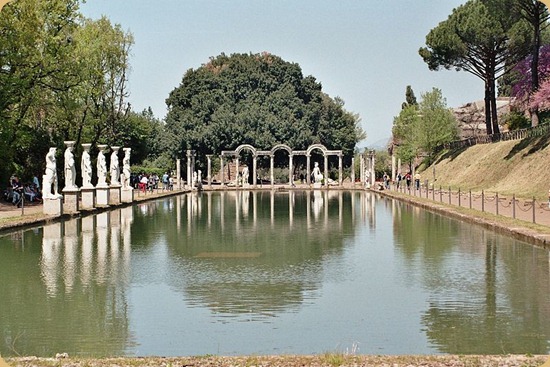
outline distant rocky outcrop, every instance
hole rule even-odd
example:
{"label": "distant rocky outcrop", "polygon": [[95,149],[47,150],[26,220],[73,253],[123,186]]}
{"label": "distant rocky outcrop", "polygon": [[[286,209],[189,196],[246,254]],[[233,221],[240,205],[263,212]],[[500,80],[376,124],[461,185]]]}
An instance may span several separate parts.
{"label": "distant rocky outcrop", "polygon": [[[463,139],[482,135],[486,135],[485,114],[485,105],[483,100],[479,101],[471,102],[457,108],[453,108],[452,111],[458,121],[460,130],[460,138]],[[500,132],[504,132],[508,130],[506,126],[502,124],[502,117],[510,112],[511,97],[499,97],[497,100],[497,113],[499,120]]]}

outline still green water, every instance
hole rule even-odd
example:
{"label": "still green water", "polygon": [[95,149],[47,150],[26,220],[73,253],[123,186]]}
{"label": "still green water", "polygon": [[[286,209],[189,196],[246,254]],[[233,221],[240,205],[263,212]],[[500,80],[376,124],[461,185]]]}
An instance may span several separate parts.
{"label": "still green water", "polygon": [[485,354],[523,353],[548,354],[550,347],[550,257],[548,251],[460,222],[366,192],[239,192],[189,194],[155,201],[92,216],[11,233],[0,237],[0,355],[5,356],[25,355],[52,356],[61,351],[80,356],[294,354],[341,352],[372,354],[432,354],[436,353]]}

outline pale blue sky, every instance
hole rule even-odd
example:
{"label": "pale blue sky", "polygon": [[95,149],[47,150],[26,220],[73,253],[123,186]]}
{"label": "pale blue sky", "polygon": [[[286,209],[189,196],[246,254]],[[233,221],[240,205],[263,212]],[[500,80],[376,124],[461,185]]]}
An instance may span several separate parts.
{"label": "pale blue sky", "polygon": [[412,85],[417,97],[434,87],[441,88],[450,108],[483,98],[483,83],[466,72],[447,71],[431,72],[418,55],[418,48],[424,45],[426,34],[465,0],[241,0],[88,0],[81,9],[85,16],[96,19],[103,14],[133,33],[135,40],[131,59],[132,71],[130,75],[130,100],[135,110],[140,111],[151,106],[156,116],[162,119],[166,114],[165,100],[170,92],[179,85],[186,70],[199,67],[211,57],[220,54],[269,52],[301,66],[304,75],[312,75],[322,84],[324,93],[342,98],[348,111],[359,113],[368,136],[359,146],[373,146],[390,137],[393,117],[399,113],[407,85]]}

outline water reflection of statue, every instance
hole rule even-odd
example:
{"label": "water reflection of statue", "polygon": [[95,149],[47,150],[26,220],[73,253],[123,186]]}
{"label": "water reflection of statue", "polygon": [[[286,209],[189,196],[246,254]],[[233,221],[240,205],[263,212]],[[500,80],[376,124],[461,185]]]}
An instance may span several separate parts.
{"label": "water reflection of statue", "polygon": [[314,168],[311,175],[313,178],[313,182],[316,183],[321,183],[323,179],[323,175],[320,170],[318,162],[315,162],[314,164]]}
{"label": "water reflection of statue", "polygon": [[125,156],[124,154],[123,161],[123,175],[122,182],[123,188],[127,189],[128,188],[130,187],[130,178],[131,174],[130,161],[130,156],[131,148],[124,148]]}
{"label": "water reflection of statue", "polygon": [[82,186],[85,187],[91,187],[92,165],[90,156],[89,151],[91,144],[82,144],[82,146],[84,150],[82,154],[81,161],[82,182]]}
{"label": "water reflection of statue", "polygon": [[247,165],[245,165],[242,171],[242,182],[243,186],[249,183],[249,170]]}
{"label": "water reflection of statue", "polygon": [[110,160],[110,181],[111,185],[118,185],[120,180],[120,171],[119,166],[118,151],[120,147],[113,146],[111,155]]}
{"label": "water reflection of statue", "polygon": [[321,191],[317,190],[314,190],[313,195],[313,203],[312,208],[315,219],[317,219],[319,216],[321,212],[324,202],[324,200]]}
{"label": "water reflection of statue", "polygon": [[97,159],[97,171],[98,179],[97,186],[105,186],[106,184],[107,167],[106,160],[104,153],[105,150],[107,146],[105,145],[100,145],[99,147],[98,145],[99,151]]}
{"label": "water reflection of statue", "polygon": [[[57,170],[55,157],[56,149],[55,147],[51,147],[46,155],[46,168],[45,173],[43,176],[43,198],[57,198],[60,196],[58,192]],[[52,184],[53,186],[53,195],[52,192]]]}
{"label": "water reflection of statue", "polygon": [[76,181],[76,174],[75,161],[73,153],[72,154],[74,142],[64,142],[68,145],[64,153],[64,160],[65,182],[65,189],[76,189],[75,179]]}

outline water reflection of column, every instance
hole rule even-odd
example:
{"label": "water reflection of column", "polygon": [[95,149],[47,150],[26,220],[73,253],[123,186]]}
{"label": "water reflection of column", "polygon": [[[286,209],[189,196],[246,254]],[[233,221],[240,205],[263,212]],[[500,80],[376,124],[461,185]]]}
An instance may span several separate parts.
{"label": "water reflection of column", "polygon": [[109,212],[97,214],[96,219],[97,250],[97,280],[99,284],[104,283],[107,264],[108,236],[109,220]]}
{"label": "water reflection of column", "polygon": [[311,226],[311,191],[306,191],[306,224],[308,229],[308,231]]}
{"label": "water reflection of column", "polygon": [[44,281],[48,295],[53,296],[57,296],[57,277],[60,247],[61,247],[61,223],[54,223],[43,226],[42,254],[40,263],[42,278]]}
{"label": "water reflection of column", "polygon": [[295,192],[292,190],[290,190],[288,194],[289,215],[289,225],[291,229],[293,226],[293,219],[294,205],[295,197],[294,199]]}
{"label": "water reflection of column", "polygon": [[77,224],[78,224],[76,219],[72,219],[64,223],[64,275],[65,289],[66,293],[71,293],[74,283],[76,276],[76,270],[78,239],[78,233]]}
{"label": "water reflection of column", "polygon": [[179,235],[181,228],[181,195],[178,195],[176,198],[176,224],[177,232]]}
{"label": "water reflection of column", "polygon": [[275,194],[273,190],[271,190],[270,193],[270,216],[271,224],[273,227],[274,223],[274,196]]}
{"label": "water reflection of column", "polygon": [[253,227],[256,228],[257,222],[257,209],[258,193],[255,191],[253,191]]}
{"label": "water reflection of column", "polygon": [[209,229],[211,227],[212,211],[212,197],[211,192],[207,192],[207,211],[208,211],[207,215],[207,219],[208,223],[207,224]]}
{"label": "water reflection of column", "polygon": [[86,287],[90,285],[92,267],[93,259],[93,246],[94,230],[94,226],[95,216],[87,216],[82,218],[81,223],[82,250],[81,251],[81,280],[82,284]]}
{"label": "water reflection of column", "polygon": [[224,227],[224,216],[225,218],[224,209],[225,195],[225,191],[222,191],[220,194],[220,223],[222,231],[223,233]]}
{"label": "water reflection of column", "polygon": [[361,191],[360,194],[360,205],[361,217],[360,215],[361,223],[367,224],[366,223],[366,205],[367,207],[366,198],[367,194],[363,191]]}
{"label": "water reflection of column", "polygon": [[133,218],[133,209],[130,205],[130,207],[121,208],[121,231],[123,243],[123,252],[124,272],[123,274],[124,278],[123,280],[126,285],[128,281],[130,274],[131,247],[131,233]]}
{"label": "water reflection of column", "polygon": [[238,191],[235,192],[235,223],[237,231],[237,234],[240,228],[240,212],[241,208],[240,197],[240,192]]}
{"label": "water reflection of column", "polygon": [[110,244],[111,256],[110,255],[111,264],[110,265],[112,270],[118,269],[119,252],[120,248],[121,224],[120,214],[121,215],[120,210],[114,210],[109,212],[110,216]]}
{"label": "water reflection of column", "polygon": [[376,228],[375,203],[375,196],[369,193],[367,197],[368,203],[368,211],[369,227],[373,229]]}
{"label": "water reflection of column", "polygon": [[324,199],[324,227],[325,229],[328,228],[328,209],[329,203],[328,196],[329,192],[325,190],[323,193]]}
{"label": "water reflection of column", "polygon": [[343,195],[342,191],[338,191],[338,198],[339,212],[338,217],[339,215],[339,228],[342,229],[343,225]]}
{"label": "water reflection of column", "polygon": [[352,223],[355,224],[355,200],[357,193],[352,191],[351,194],[351,213]]}
{"label": "water reflection of column", "polygon": [[191,193],[188,193],[186,196],[187,212],[187,235],[189,236],[191,233],[192,212],[193,208],[192,207],[192,200]]}

